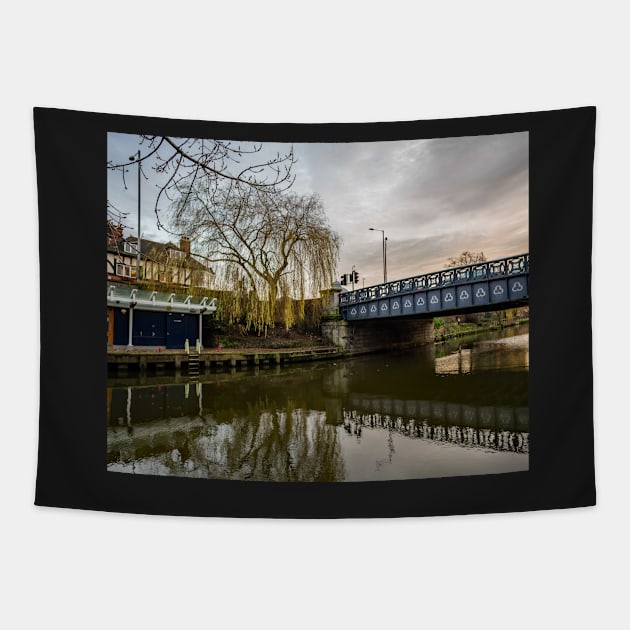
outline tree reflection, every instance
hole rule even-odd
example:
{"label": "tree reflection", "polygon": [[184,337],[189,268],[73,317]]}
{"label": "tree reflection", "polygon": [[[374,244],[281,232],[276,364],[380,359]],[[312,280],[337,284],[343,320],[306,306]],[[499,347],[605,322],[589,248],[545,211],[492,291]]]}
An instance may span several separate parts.
{"label": "tree reflection", "polygon": [[[136,471],[146,474],[206,477],[218,479],[313,482],[322,481],[338,481],[344,479],[344,468],[339,440],[335,426],[326,423],[325,412],[300,409],[288,409],[272,412],[260,408],[246,417],[236,416],[228,423],[206,425],[194,420],[187,430],[169,432],[167,426],[151,428],[150,435],[128,436],[125,448],[111,449],[116,442],[115,435],[110,435],[110,470],[127,469],[134,461]],[[109,433],[115,433],[117,429],[112,427]]]}

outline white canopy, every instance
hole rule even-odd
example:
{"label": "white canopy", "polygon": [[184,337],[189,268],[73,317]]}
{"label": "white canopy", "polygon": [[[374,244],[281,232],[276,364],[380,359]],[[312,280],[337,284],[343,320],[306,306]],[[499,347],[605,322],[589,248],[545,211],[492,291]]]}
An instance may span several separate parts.
{"label": "white canopy", "polygon": [[216,298],[200,297],[179,294],[145,290],[112,284],[109,284],[107,290],[107,307],[136,308],[143,310],[197,314],[209,313],[216,311]]}

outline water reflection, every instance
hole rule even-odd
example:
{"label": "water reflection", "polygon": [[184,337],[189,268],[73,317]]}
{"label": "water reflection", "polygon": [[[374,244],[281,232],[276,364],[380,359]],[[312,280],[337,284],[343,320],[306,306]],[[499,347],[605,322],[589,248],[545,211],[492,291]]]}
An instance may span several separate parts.
{"label": "water reflection", "polygon": [[529,334],[514,334],[514,329],[510,329],[511,335],[507,336],[489,335],[482,340],[456,345],[452,342],[440,349],[440,353],[435,360],[435,371],[439,374],[467,374],[483,370],[522,369],[529,369]]}
{"label": "water reflection", "polygon": [[213,374],[196,383],[171,383],[153,382],[143,385],[114,380],[108,390],[108,470],[119,472],[226,479],[278,481],[349,481],[416,478],[493,473],[527,470],[529,445],[527,395],[527,364],[521,342],[503,344],[485,340],[493,349],[470,347],[472,358],[493,355],[491,360],[473,361],[466,370],[449,371],[439,368],[441,359],[424,350],[397,354],[373,355],[332,364],[320,363],[268,373]]}
{"label": "water reflection", "polygon": [[[383,416],[379,414],[360,414],[355,411],[345,411],[344,416],[344,428],[348,434],[358,436],[362,434],[363,427],[388,429],[409,437],[442,442],[449,442],[466,446],[480,446],[486,449],[524,453],[529,453],[529,439],[528,432],[494,426],[490,428],[466,425],[454,425],[432,424],[426,420],[420,421],[414,418],[406,418],[387,416]],[[486,411],[493,411],[486,408]]]}

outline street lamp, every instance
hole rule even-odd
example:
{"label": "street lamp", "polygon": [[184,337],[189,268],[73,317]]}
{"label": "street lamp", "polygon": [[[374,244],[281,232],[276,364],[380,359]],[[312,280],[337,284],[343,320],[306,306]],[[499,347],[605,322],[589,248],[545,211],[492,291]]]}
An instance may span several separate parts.
{"label": "street lamp", "polygon": [[370,231],[379,231],[382,233],[383,253],[383,270],[384,278],[383,282],[386,283],[387,281],[387,259],[386,254],[387,240],[384,230],[377,229],[373,228],[369,228]]}
{"label": "street lamp", "polygon": [[141,248],[140,238],[141,230],[141,152],[138,150],[137,156],[130,156],[129,161],[137,161],[138,177],[137,176],[138,184],[138,202],[137,221],[138,225],[137,248],[137,261],[136,282],[139,282],[140,278]]}

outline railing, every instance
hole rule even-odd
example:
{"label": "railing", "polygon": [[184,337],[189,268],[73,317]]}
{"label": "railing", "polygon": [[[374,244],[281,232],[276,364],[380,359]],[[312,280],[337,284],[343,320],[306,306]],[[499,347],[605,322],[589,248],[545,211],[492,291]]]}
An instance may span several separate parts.
{"label": "railing", "polygon": [[507,258],[456,267],[372,286],[345,293],[340,294],[339,299],[340,305],[364,302],[384,297],[409,293],[420,290],[424,290],[457,285],[476,281],[527,273],[529,269],[529,252]]}

